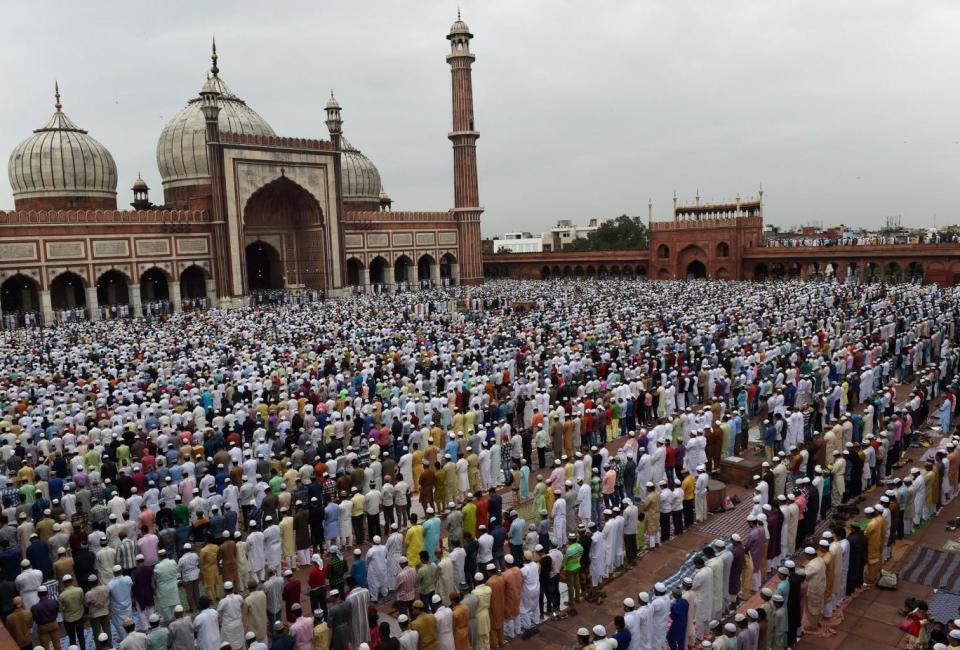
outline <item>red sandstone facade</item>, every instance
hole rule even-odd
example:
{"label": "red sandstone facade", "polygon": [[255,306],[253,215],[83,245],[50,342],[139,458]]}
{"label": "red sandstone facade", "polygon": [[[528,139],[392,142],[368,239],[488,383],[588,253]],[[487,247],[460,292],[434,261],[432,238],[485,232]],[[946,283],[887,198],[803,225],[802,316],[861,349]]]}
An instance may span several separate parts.
{"label": "red sandstone facade", "polygon": [[0,317],[8,327],[12,320],[51,323],[68,313],[98,319],[105,305],[127,305],[130,315],[141,315],[145,304],[163,300],[174,312],[189,300],[225,308],[245,304],[254,290],[314,289],[333,296],[349,291],[390,291],[415,286],[481,282],[480,217],[472,81],[471,32],[459,18],[448,33],[452,89],[453,209],[432,212],[394,211],[374,165],[343,137],[341,107],[332,96],[325,107],[330,141],[281,137],[221,81],[215,43],[210,74],[200,93],[163,130],[156,155],[164,183],[164,206],[152,206],[142,179],[133,186],[135,211],[116,210],[116,167],[108,150],[64,115],[57,88],[55,116],[14,150],[8,167],[16,210],[0,213]]}
{"label": "red sandstone facade", "polygon": [[947,286],[960,283],[960,245],[947,243],[874,246],[777,248],[763,246],[762,193],[759,199],[727,204],[696,204],[689,206],[674,206],[674,220],[649,223],[649,249],[633,251],[603,251],[491,254],[483,256],[484,272],[488,278],[543,279],[566,277],[647,277],[653,279],[679,279],[693,277],[742,280],[758,280],[792,277],[825,277],[903,280],[918,279]]}

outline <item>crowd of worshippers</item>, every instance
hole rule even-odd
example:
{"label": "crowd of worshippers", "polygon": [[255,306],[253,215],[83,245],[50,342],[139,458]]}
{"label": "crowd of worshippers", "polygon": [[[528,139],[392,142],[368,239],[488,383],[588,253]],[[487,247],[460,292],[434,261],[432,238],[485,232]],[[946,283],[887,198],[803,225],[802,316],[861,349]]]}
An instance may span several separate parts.
{"label": "crowd of worshippers", "polygon": [[[264,647],[322,647],[485,648],[533,631],[546,618],[565,615],[559,582],[567,584],[567,605],[602,598],[605,582],[635,563],[641,547],[653,548],[705,518],[708,477],[722,458],[746,448],[752,414],[770,421],[761,439],[775,455],[761,478],[750,555],[760,538],[786,558],[810,523],[804,507],[816,491],[822,513],[885,477],[936,397],[955,404],[957,294],[933,286],[700,282],[563,284],[502,282],[471,289],[468,302],[489,308],[455,312],[416,309],[417,296],[353,296],[344,300],[173,316],[163,323],[92,323],[0,333],[0,454],[7,472],[0,476],[0,615],[20,648],[68,640],[84,650],[87,627],[101,647]],[[375,606],[391,601],[396,609],[401,635],[378,623]],[[917,388],[898,412],[893,383],[910,379]],[[538,310],[513,312],[510,301],[536,299]],[[900,487],[907,493],[929,480],[922,472]],[[940,407],[941,423],[955,409]],[[781,512],[782,529],[768,525]]]}
{"label": "crowd of worshippers", "polygon": [[[695,647],[746,650],[781,650],[794,646],[803,631],[816,632],[831,619],[844,600],[881,579],[883,563],[890,559],[895,542],[909,536],[957,495],[960,469],[959,436],[943,437],[922,467],[912,467],[903,479],[882,473],[876,482],[881,496],[872,506],[855,507],[853,517],[836,516],[849,499],[857,500],[862,493],[828,485],[812,457],[803,459],[799,475],[788,474],[780,461],[758,477],[746,535],[733,534],[729,543],[716,539],[693,558],[693,571],[669,594],[661,582],[652,591],[624,599],[624,612],[608,627],[579,628],[578,638],[582,646],[596,648],[630,648],[636,650]],[[957,412],[956,392],[949,391],[944,398],[953,414]],[[760,605],[743,611],[743,604],[760,591]],[[866,472],[858,482],[865,492],[873,478]],[[823,531],[817,536],[818,523],[827,521]],[[864,451],[853,452],[864,462]]]}

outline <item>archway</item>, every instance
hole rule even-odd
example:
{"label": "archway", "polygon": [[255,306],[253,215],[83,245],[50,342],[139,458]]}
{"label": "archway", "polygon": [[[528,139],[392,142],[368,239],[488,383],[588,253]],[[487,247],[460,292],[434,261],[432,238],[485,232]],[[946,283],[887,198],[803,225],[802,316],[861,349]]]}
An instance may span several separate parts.
{"label": "archway", "polygon": [[206,283],[207,275],[204,269],[196,265],[192,265],[180,272],[180,280],[181,298],[193,300],[206,298],[207,293],[206,288]]}
{"label": "archway", "polygon": [[800,278],[802,274],[802,267],[800,263],[792,263],[789,267],[787,273],[789,278]]}
{"label": "archway", "polygon": [[573,277],[573,269],[568,265],[563,267],[563,277],[565,278],[569,278]]}
{"label": "archway", "polygon": [[359,287],[363,284],[362,277],[363,265],[357,258],[351,257],[346,262],[346,268],[347,282],[348,286]]}
{"label": "archway", "polygon": [[431,269],[436,263],[433,257],[427,253],[420,256],[417,262],[417,280],[421,288],[428,288],[432,286]]}
{"label": "archway", "polygon": [[169,300],[169,284],[167,275],[164,271],[157,267],[152,267],[143,273],[140,279],[140,298],[143,303],[152,303],[165,301]]}
{"label": "archway", "polygon": [[901,267],[895,262],[891,262],[886,269],[886,275],[889,282],[897,283],[901,281],[902,274]]}
{"label": "archway", "polygon": [[541,269],[541,278],[545,280],[551,279],[550,278],[550,268],[547,266],[543,266]]}
{"label": "archway", "polygon": [[669,248],[666,244],[660,244],[657,249],[657,254],[658,258],[664,259],[668,258],[670,253]]}
{"label": "archway", "polygon": [[770,277],[775,280],[779,280],[786,277],[786,269],[782,263],[777,262],[770,265]]}
{"label": "archway", "polygon": [[412,281],[412,271],[413,263],[411,259],[405,255],[401,255],[396,260],[394,264],[394,279],[398,290],[407,289]]}
{"label": "archway", "polygon": [[23,274],[18,273],[6,279],[0,286],[0,307],[4,320],[4,326],[23,325],[26,314],[35,314],[40,311],[39,296],[39,287],[37,281]]}
{"label": "archway", "polygon": [[707,276],[707,269],[703,262],[698,260],[694,260],[687,265],[686,272],[686,279],[705,279]]}
{"label": "archway", "polygon": [[379,256],[371,260],[369,267],[370,283],[376,287],[382,287],[386,282],[386,270],[387,264],[384,258]]}
{"label": "archway", "polygon": [[716,248],[716,255],[719,257],[729,257],[730,248],[728,243],[724,242],[720,242]]}
{"label": "archway", "polygon": [[921,263],[914,261],[907,265],[906,276],[910,282],[922,283],[924,279],[924,269]]}
{"label": "archway", "polygon": [[716,276],[718,279],[729,279],[730,275],[727,269],[722,267],[717,269]]}
{"label": "archway", "polygon": [[[459,272],[457,267],[458,261],[453,254],[448,252],[443,255],[440,259],[440,271],[441,281],[444,286],[455,285],[458,281]],[[556,269],[553,275],[557,275]]]}
{"label": "archway", "polygon": [[769,271],[768,266],[764,263],[757,263],[754,268],[754,280],[759,281],[766,281],[769,277]]}
{"label": "archway", "polygon": [[102,318],[114,318],[120,316],[129,315],[129,310],[125,308],[130,304],[127,276],[116,270],[112,269],[104,273],[98,278],[96,287],[97,299],[97,305],[90,305],[91,309],[100,309]]}
{"label": "archway", "polygon": [[647,268],[643,266],[638,266],[636,270],[636,274],[639,279],[646,279],[647,275]]}
{"label": "archway", "polygon": [[82,317],[81,312],[86,308],[85,281],[75,273],[67,271],[57,276],[50,285],[51,306],[54,311],[63,313],[56,314],[59,320],[75,320]]}
{"label": "archway", "polygon": [[588,265],[585,270],[585,276],[588,278],[595,278],[596,276],[596,272],[595,268],[591,265]]}
{"label": "archway", "polygon": [[281,245],[271,247],[273,252],[264,259],[259,248],[254,249],[258,254],[254,256],[255,264],[251,269],[250,245],[247,249],[248,290],[283,289],[289,287],[325,288],[328,262],[322,210],[318,202],[310,192],[285,176],[281,176],[261,187],[249,197],[244,208],[243,232],[248,242],[255,237],[251,245],[269,246],[261,241],[263,237],[280,235]]}
{"label": "archway", "polygon": [[261,291],[283,289],[285,285],[279,252],[271,244],[258,240],[246,246],[246,258],[247,286],[250,291]]}
{"label": "archway", "polygon": [[619,266],[615,265],[611,267],[610,271],[610,275],[612,278],[619,279],[621,274]]}
{"label": "archway", "polygon": [[634,271],[633,267],[629,266],[624,266],[622,272],[624,279],[632,279],[634,275]]}

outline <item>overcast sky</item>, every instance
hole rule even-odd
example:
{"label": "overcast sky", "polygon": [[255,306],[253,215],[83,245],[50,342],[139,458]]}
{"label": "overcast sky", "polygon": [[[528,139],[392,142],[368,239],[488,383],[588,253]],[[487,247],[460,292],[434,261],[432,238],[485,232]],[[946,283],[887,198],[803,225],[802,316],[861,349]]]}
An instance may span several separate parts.
{"label": "overcast sky", "polygon": [[[484,234],[547,229],[557,220],[645,213],[652,198],[655,218],[668,218],[674,191],[683,199],[725,200],[766,190],[766,222],[787,226],[815,221],[873,226],[898,213],[906,226],[960,223],[955,190],[960,174],[960,91],[958,81],[960,1],[905,2],[886,0],[776,1],[460,0],[463,17],[475,35],[474,89]],[[120,205],[133,200],[129,189],[139,170],[152,188],[153,201],[163,201],[154,148],[162,126],[201,88],[208,66],[210,34],[216,33],[222,79],[282,135],[327,138],[322,107],[331,87],[342,104],[346,136],[376,163],[396,209],[442,210],[451,207],[450,88],[446,34],[458,10],[456,1],[400,0],[369,2],[166,2],[23,2],[6,5],[0,33],[4,100],[0,104],[0,151],[5,155],[53,112],[53,79],[59,79],[66,114],[108,147],[118,163]],[[0,192],[0,209],[13,208],[9,183]]]}

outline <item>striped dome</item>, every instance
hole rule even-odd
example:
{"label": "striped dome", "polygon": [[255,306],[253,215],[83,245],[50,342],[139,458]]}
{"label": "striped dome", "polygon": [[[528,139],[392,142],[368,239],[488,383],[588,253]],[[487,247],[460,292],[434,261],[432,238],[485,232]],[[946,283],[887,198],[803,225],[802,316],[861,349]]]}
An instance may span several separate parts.
{"label": "striped dome", "polygon": [[[157,162],[164,188],[204,184],[210,182],[206,151],[205,120],[201,110],[201,99],[197,97],[190,101],[162,130],[157,147]],[[233,93],[219,77],[213,77],[206,82],[214,87],[221,93],[218,102],[221,109],[219,115],[220,131],[251,135],[276,135],[271,126],[242,100]]]}
{"label": "striped dome", "polygon": [[78,127],[62,112],[58,93],[56,111],[47,123],[22,142],[13,150],[8,163],[8,176],[15,199],[25,199],[55,197],[92,197],[116,200],[117,170],[115,162],[109,151],[86,131]]}
{"label": "striped dome", "polygon": [[341,167],[342,195],[344,200],[359,200],[379,202],[382,189],[381,179],[378,170],[371,160],[347,141],[346,138],[341,137]]}

